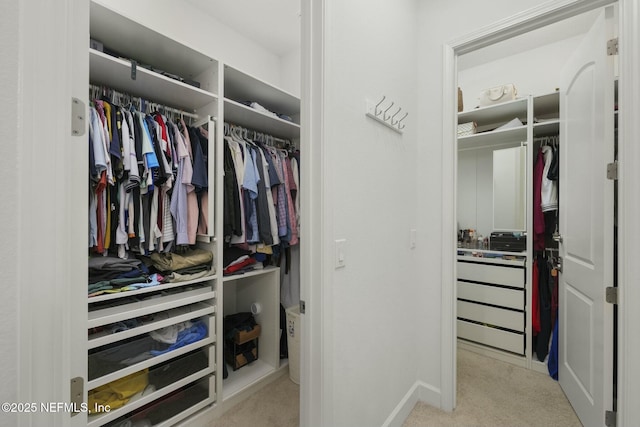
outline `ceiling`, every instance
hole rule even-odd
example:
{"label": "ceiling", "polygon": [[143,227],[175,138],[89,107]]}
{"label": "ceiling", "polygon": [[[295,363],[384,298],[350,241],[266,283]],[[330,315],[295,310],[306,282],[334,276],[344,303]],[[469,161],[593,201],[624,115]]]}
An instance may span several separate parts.
{"label": "ceiling", "polygon": [[598,9],[576,16],[521,35],[486,47],[460,56],[458,59],[458,70],[464,70],[536,48],[542,46],[587,33],[587,32],[602,9]]}
{"label": "ceiling", "polygon": [[282,56],[300,47],[300,0],[203,0],[188,0],[191,4],[237,31],[274,54]]}
{"label": "ceiling", "polygon": [[[282,56],[300,47],[300,0],[186,0],[193,5],[276,55]],[[548,26],[461,56],[458,61],[458,69],[463,70],[538,47],[547,44],[586,33],[599,11],[595,10]]]}

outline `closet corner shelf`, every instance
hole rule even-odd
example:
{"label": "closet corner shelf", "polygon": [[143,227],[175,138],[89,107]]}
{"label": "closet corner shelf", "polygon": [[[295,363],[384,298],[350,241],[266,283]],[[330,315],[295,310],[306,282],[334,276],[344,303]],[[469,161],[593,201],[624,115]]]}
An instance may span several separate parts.
{"label": "closet corner shelf", "polygon": [[175,382],[170,385],[151,393],[112,411],[99,415],[89,416],[87,426],[90,427],[98,427],[129,413],[150,403],[180,388],[214,373],[213,368],[207,368]]}
{"label": "closet corner shelf", "polygon": [[458,137],[458,150],[492,147],[508,147],[520,145],[522,142],[527,140],[527,126],[526,125],[513,128],[491,131]]}
{"label": "closet corner shelf", "polygon": [[270,266],[263,269],[257,270],[242,274],[238,275],[224,276],[223,278],[223,282],[227,282],[244,279],[250,277],[263,275],[279,271],[279,268]]}
{"label": "closet corner shelf", "polygon": [[281,114],[296,115],[300,113],[300,98],[293,95],[258,78],[245,73],[225,64],[224,73],[224,93],[227,98],[246,101],[256,101],[268,109]]}
{"label": "closet corner shelf", "polygon": [[265,114],[245,105],[225,97],[224,102],[224,111],[225,121],[255,130],[270,134],[277,137],[290,139],[299,137],[300,133],[300,125],[295,123]]}
{"label": "closet corner shelf", "polygon": [[99,85],[103,84],[114,89],[172,107],[191,112],[216,101],[217,95],[141,67],[137,67],[135,80],[131,78],[131,63],[126,60],[114,57],[93,49],[89,49],[91,83]]}

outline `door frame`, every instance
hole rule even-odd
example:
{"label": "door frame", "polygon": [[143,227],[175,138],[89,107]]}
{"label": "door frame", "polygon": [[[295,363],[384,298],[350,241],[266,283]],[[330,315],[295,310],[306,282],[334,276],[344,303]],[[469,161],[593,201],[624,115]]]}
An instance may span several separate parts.
{"label": "door frame", "polygon": [[[618,117],[619,182],[618,251],[618,283],[620,296],[618,310],[618,396],[617,403],[619,426],[640,418],[640,409],[633,402],[640,394],[640,367],[633,362],[640,357],[640,339],[631,329],[640,322],[640,312],[629,309],[631,302],[640,302],[640,289],[626,284],[640,276],[640,263],[624,261],[640,258],[640,230],[634,223],[640,215],[640,199],[634,186],[640,179],[640,147],[633,142],[640,141],[640,124],[632,118],[640,116],[640,81],[634,77],[640,75],[640,33],[638,26],[640,22],[640,0],[618,0],[620,10],[619,17],[620,58],[619,65],[619,104],[624,106]],[[564,0],[547,2],[445,44],[443,48],[443,132],[442,151],[443,177],[442,243],[443,253],[451,253],[450,257],[443,258],[442,297],[441,379],[442,409],[451,410],[456,407],[456,271],[455,267],[456,235],[457,144],[456,139],[457,60],[458,56],[520,35],[544,26],[616,2],[609,0]]]}

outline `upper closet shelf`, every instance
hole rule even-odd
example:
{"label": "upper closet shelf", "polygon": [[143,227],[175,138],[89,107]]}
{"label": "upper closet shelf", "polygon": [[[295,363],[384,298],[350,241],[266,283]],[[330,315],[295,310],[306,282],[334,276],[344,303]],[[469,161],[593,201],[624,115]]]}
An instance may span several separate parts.
{"label": "upper closet shelf", "polygon": [[190,79],[201,82],[201,89],[217,93],[215,86],[216,77],[210,80],[202,78],[202,74],[212,73],[217,76],[217,61],[198,51],[184,45],[125,16],[109,8],[107,1],[100,1],[92,0],[90,10],[90,28],[91,38],[102,43],[105,49],[113,50],[123,57],[134,59],[141,64],[149,64],[159,69],[186,79]]}
{"label": "upper closet shelf", "polygon": [[505,123],[517,117],[524,121],[527,119],[527,98],[523,98],[491,106],[478,108],[473,110],[462,112],[458,114],[458,123],[476,122],[480,128],[481,126],[497,123]]}
{"label": "upper closet shelf", "polygon": [[136,80],[131,79],[131,62],[111,56],[90,48],[90,67],[91,83],[98,85],[104,85],[122,92],[158,103],[188,111],[194,111],[217,100],[217,95],[162,75],[138,66],[136,70]]}
{"label": "upper closet shelf", "polygon": [[273,136],[288,139],[299,138],[300,134],[300,125],[261,112],[250,107],[232,100],[225,98],[224,103],[224,113],[225,121],[258,131],[273,135]]}
{"label": "upper closet shelf", "polygon": [[290,116],[295,120],[300,111],[300,99],[297,97],[285,91],[229,66],[225,66],[224,73],[224,92],[225,98],[240,102],[251,101],[255,101],[267,109],[278,114],[284,114]]}
{"label": "upper closet shelf", "polygon": [[519,126],[519,127],[493,131],[458,137],[458,150],[483,148],[488,147],[510,147],[520,145],[522,142],[527,140],[527,126]]}

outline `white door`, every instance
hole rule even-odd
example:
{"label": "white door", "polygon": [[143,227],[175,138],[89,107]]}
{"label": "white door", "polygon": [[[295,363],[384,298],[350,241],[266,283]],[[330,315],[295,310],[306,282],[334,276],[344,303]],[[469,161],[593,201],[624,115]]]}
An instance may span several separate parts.
{"label": "white door", "polygon": [[605,303],[605,287],[613,284],[613,182],[606,178],[607,163],[612,162],[614,154],[613,132],[613,61],[606,51],[606,45],[613,28],[613,8],[609,7],[600,15],[578,49],[569,60],[562,74],[560,102],[561,111],[560,148],[560,191],[559,228],[563,239],[560,245],[560,253],[563,259],[560,281],[559,383],[584,426],[604,426],[605,410],[612,410],[613,350],[613,310],[611,305]]}

